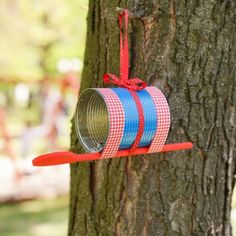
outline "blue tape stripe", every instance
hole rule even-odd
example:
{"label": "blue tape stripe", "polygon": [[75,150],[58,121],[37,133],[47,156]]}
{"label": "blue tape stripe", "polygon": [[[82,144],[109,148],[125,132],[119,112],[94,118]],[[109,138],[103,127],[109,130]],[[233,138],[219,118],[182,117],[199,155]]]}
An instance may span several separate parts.
{"label": "blue tape stripe", "polygon": [[[127,89],[121,88],[111,88],[116,93],[120,100],[123,106],[125,114],[125,122],[124,133],[119,149],[127,149],[131,147],[134,141],[138,131],[138,111],[134,100],[131,94]],[[137,92],[144,110],[144,132],[140,142],[139,147],[149,146],[154,136],[155,132],[157,128],[157,115],[155,105],[151,97],[147,91],[144,90]]]}
{"label": "blue tape stripe", "polygon": [[116,93],[120,100],[123,106],[125,114],[125,121],[124,134],[120,145],[120,149],[126,149],[130,148],[135,139],[136,136],[138,131],[138,111],[134,100],[131,94],[127,89],[119,88],[112,88],[112,90]]}
{"label": "blue tape stripe", "polygon": [[144,132],[142,137],[140,141],[139,147],[149,146],[150,145],[153,138],[157,129],[157,114],[156,110],[155,105],[150,95],[147,91],[143,90],[139,91],[138,90],[137,94],[141,102],[144,112],[144,124],[145,122],[144,128]]}

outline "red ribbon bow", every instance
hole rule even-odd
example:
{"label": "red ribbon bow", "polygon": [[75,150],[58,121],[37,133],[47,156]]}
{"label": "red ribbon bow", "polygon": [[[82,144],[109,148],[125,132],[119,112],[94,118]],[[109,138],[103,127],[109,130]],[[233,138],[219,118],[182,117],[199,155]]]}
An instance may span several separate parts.
{"label": "red ribbon bow", "polygon": [[113,74],[107,74],[109,73],[105,74],[104,75],[103,79],[104,83],[112,83],[118,85],[119,87],[126,88],[131,91],[138,91],[143,89],[147,87],[146,82],[138,78],[134,78],[128,79],[125,80],[121,78],[121,79],[117,77],[117,76]]}
{"label": "red ribbon bow", "polygon": [[[147,84],[142,80],[138,78],[133,78],[129,79],[129,59],[128,38],[128,10],[126,9],[121,13],[119,15],[120,37],[120,78],[113,74],[108,73],[104,75],[103,79],[104,83],[112,83],[118,85],[119,87],[126,88],[131,91],[138,91],[143,89],[146,88]],[[123,41],[122,28],[123,22],[123,17],[125,22],[124,37],[124,44]]]}

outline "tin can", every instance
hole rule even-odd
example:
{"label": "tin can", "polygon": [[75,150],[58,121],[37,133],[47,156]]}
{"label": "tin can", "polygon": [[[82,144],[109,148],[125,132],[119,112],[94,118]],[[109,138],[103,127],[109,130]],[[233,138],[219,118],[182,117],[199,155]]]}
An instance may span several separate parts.
{"label": "tin can", "polygon": [[[86,89],[80,96],[76,107],[75,124],[77,135],[81,143],[86,150],[90,152],[101,152],[107,143],[108,136],[115,135],[114,130],[111,132],[110,128],[119,126],[123,129],[121,138],[117,137],[116,139],[119,143],[119,149],[127,149],[131,147],[136,137],[138,130],[138,111],[134,100],[129,90],[122,88],[109,88],[97,89]],[[138,95],[144,110],[144,132],[140,142],[139,147],[149,146],[154,136],[157,126],[157,112],[153,101],[150,95],[146,90],[136,92]],[[115,109],[120,103],[123,111],[124,118],[113,119],[111,125],[111,116],[113,115],[114,109],[109,108],[107,98],[104,94],[107,92],[113,96],[110,102],[114,105]]]}

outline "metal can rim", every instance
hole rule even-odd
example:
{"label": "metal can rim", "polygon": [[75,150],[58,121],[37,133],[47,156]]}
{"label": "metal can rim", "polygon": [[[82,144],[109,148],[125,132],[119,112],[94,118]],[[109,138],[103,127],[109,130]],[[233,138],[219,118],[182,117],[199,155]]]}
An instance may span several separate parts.
{"label": "metal can rim", "polygon": [[[76,134],[80,141],[80,142],[86,151],[91,152],[101,152],[103,150],[107,143],[107,139],[106,137],[106,141],[101,147],[94,150],[96,148],[92,148],[87,145],[84,141],[83,137],[82,137],[80,132],[79,131],[79,124],[78,120],[79,102],[81,98],[84,94],[90,90],[92,90],[99,94],[101,97],[105,105],[108,116],[108,131],[107,138],[110,132],[110,117],[109,110],[107,106],[106,102],[104,98],[104,95],[98,89],[94,88],[87,88],[89,89],[85,89],[79,96],[78,101],[76,106],[75,117],[75,126]],[[108,87],[107,89],[109,89]]]}

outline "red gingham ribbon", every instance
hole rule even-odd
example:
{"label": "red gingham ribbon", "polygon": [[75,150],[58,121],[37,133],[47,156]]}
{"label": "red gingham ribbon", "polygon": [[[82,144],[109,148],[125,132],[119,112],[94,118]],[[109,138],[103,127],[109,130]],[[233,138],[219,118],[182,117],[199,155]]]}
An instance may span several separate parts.
{"label": "red gingham ribbon", "polygon": [[101,94],[104,99],[108,109],[109,117],[109,134],[104,148],[101,155],[101,158],[107,158],[114,157],[116,154],[119,148],[123,135],[125,120],[125,115],[122,104],[121,103],[119,98],[113,90],[108,88],[98,88],[97,91]]}
{"label": "red gingham ribbon", "polygon": [[157,129],[151,144],[149,148],[148,153],[152,153],[159,152],[161,151],[166,141],[168,134],[170,126],[170,113],[169,106],[165,97],[161,91],[158,88],[154,87],[147,87],[145,90],[149,93],[152,98],[156,108],[157,112]]}
{"label": "red gingham ribbon", "polygon": [[[133,78],[129,79],[129,59],[128,36],[128,11],[126,8],[119,16],[120,38],[120,78],[113,74],[104,74],[103,81],[104,79],[104,83],[112,83],[124,88],[128,89],[131,93],[133,97],[137,107],[139,119],[139,123],[137,135],[133,144],[130,152],[131,154],[135,151],[138,146],[143,134],[144,128],[144,115],[142,105],[139,99],[139,98],[135,92],[143,89],[147,86],[146,82],[145,82],[138,78]],[[123,18],[124,20],[124,44],[123,41],[122,27],[123,25]]]}

